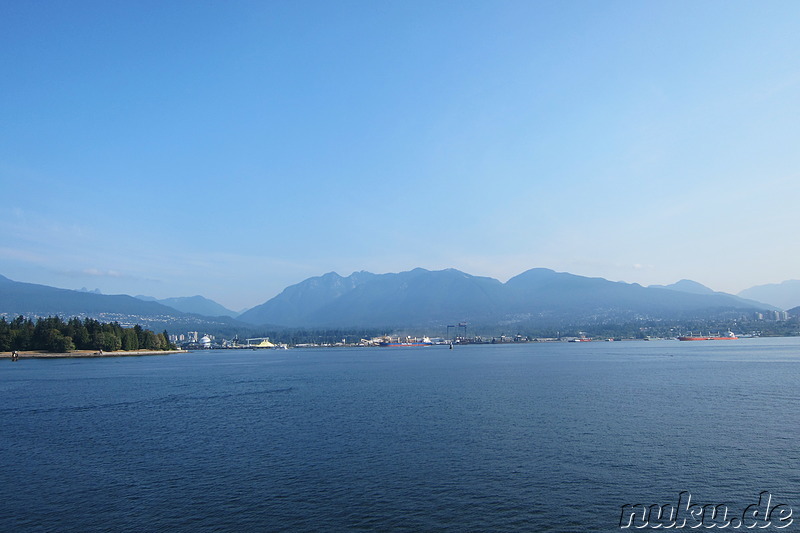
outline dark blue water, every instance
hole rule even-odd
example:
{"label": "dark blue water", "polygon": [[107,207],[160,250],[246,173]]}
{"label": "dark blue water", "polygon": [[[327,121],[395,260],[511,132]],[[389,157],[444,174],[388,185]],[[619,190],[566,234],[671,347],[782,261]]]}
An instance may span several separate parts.
{"label": "dark blue water", "polygon": [[686,490],[703,503],[726,503],[736,510],[757,502],[761,490],[800,511],[800,339],[744,339],[732,341],[684,343],[673,341],[411,348],[217,352],[131,358],[0,361],[0,531],[619,531],[621,506],[627,503],[668,504]]}

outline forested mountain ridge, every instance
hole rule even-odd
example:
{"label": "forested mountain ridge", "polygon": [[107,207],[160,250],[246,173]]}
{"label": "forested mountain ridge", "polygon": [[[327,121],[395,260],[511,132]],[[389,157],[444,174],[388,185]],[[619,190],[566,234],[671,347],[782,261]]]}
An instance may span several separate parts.
{"label": "forested mountain ridge", "polygon": [[238,319],[253,324],[268,323],[294,327],[351,326],[407,326],[440,324],[466,321],[485,324],[508,323],[633,320],[638,317],[665,318],[708,317],[727,313],[766,309],[770,306],[722,293],[701,294],[586,277],[539,268],[529,270],[503,283],[493,278],[475,276],[453,269],[430,271],[419,268],[411,271],[378,275],[360,272],[346,278],[334,273],[308,279],[289,287],[276,297],[240,315]]}
{"label": "forested mountain ridge", "polygon": [[219,331],[239,327],[239,323],[228,317],[208,317],[182,312],[157,302],[141,300],[132,296],[124,295],[107,295],[52,287],[36,284],[13,281],[0,275],[0,315],[12,319],[20,315],[28,317],[46,317],[50,316],[94,318],[106,322],[117,321],[123,323],[144,325],[151,328],[183,331],[201,329]]}
{"label": "forested mountain ridge", "polygon": [[235,318],[239,313],[233,311],[212,300],[199,295],[188,297],[175,297],[160,299],[152,297],[137,295],[136,298],[145,301],[156,302],[184,313],[188,313],[211,317],[225,316]]}
{"label": "forested mountain ridge", "polygon": [[247,329],[282,328],[322,328],[440,326],[462,322],[486,325],[553,326],[568,324],[628,323],[639,320],[684,320],[742,316],[749,312],[774,309],[769,305],[710,290],[697,283],[684,280],[672,286],[652,287],[581,276],[540,268],[529,269],[503,283],[496,279],[472,275],[453,269],[434,271],[419,268],[399,273],[377,274],[362,271],[343,277],[334,272],[310,278],[289,287],[273,298],[239,315],[236,320],[228,317],[207,317],[182,312],[154,301],[146,301],[126,295],[104,295],[16,282],[0,276],[0,316],[99,316],[103,320],[123,320],[106,314],[124,315],[129,323],[139,323],[150,327],[183,330],[210,329],[244,334]]}

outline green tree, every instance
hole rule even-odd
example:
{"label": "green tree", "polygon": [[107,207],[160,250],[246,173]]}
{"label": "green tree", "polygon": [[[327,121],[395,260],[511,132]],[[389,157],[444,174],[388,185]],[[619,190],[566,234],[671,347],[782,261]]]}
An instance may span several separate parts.
{"label": "green tree", "polygon": [[176,346],[172,343],[170,342],[169,337],[167,330],[164,330],[162,334],[164,339],[165,346],[164,350],[172,350],[176,349]]}
{"label": "green tree", "polygon": [[98,334],[102,331],[102,325],[97,321],[93,319],[88,318],[84,320],[84,325],[88,332],[90,337],[90,342],[94,342],[94,340]]}
{"label": "green tree", "polygon": [[143,334],[144,334],[144,349],[149,350],[158,350],[162,349],[161,344],[157,336],[153,332],[149,330],[145,330]]}
{"label": "green tree", "polygon": [[95,341],[95,348],[105,351],[116,351],[121,349],[122,344],[120,339],[112,332],[105,331],[98,334]]}
{"label": "green tree", "polygon": [[33,335],[35,327],[32,321],[21,316],[20,316],[12,322],[12,350],[22,351],[31,349]]}
{"label": "green tree", "polygon": [[145,330],[141,326],[137,324],[133,329],[137,336],[138,342],[138,346],[143,349],[146,345],[146,339]]}
{"label": "green tree", "polygon": [[158,349],[161,350],[168,350],[169,348],[169,344],[168,337],[165,337],[163,333],[158,333],[160,334],[156,334],[156,340],[159,347]]}
{"label": "green tree", "polygon": [[11,325],[6,321],[4,317],[0,317],[0,351],[12,351],[12,332]]}
{"label": "green tree", "polygon": [[91,336],[84,323],[83,323],[77,318],[72,318],[68,323],[65,335],[72,337],[74,343],[77,349],[91,349]]}
{"label": "green tree", "polygon": [[56,324],[53,321],[51,316],[45,319],[39,318],[34,327],[30,349],[39,350],[47,350],[50,339],[51,330],[57,328]]}
{"label": "green tree", "polygon": [[71,337],[65,336],[57,329],[53,328],[48,332],[48,336],[46,349],[52,352],[59,353],[67,353],[75,349],[75,346]]}
{"label": "green tree", "polygon": [[123,350],[130,351],[139,350],[138,338],[135,331],[132,329],[125,329],[121,341],[121,345]]}

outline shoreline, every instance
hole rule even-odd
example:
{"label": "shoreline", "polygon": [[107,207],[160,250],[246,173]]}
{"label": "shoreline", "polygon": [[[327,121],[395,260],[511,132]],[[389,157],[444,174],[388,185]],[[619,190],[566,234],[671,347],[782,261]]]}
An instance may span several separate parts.
{"label": "shoreline", "polygon": [[[110,352],[89,350],[76,350],[76,351],[65,353],[57,353],[33,351],[22,351],[18,352],[18,359],[59,358],[91,358],[114,357],[139,356],[164,355],[183,353],[187,353],[187,350],[159,350],[155,351],[151,350],[119,351]],[[12,352],[0,352],[0,359],[12,359]]]}

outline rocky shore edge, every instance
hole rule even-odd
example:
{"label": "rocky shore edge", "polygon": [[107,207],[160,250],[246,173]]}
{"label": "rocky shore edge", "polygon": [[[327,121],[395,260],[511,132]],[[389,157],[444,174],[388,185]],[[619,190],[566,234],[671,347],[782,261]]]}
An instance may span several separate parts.
{"label": "rocky shore edge", "polygon": [[[161,355],[165,355],[183,353],[188,353],[184,350],[146,350],[124,351],[116,351],[110,352],[104,351],[76,350],[76,351],[65,353],[56,353],[32,351],[17,351],[18,359],[45,358],[85,358],[108,357],[140,356]],[[13,359],[13,352],[0,352],[0,359]]]}

